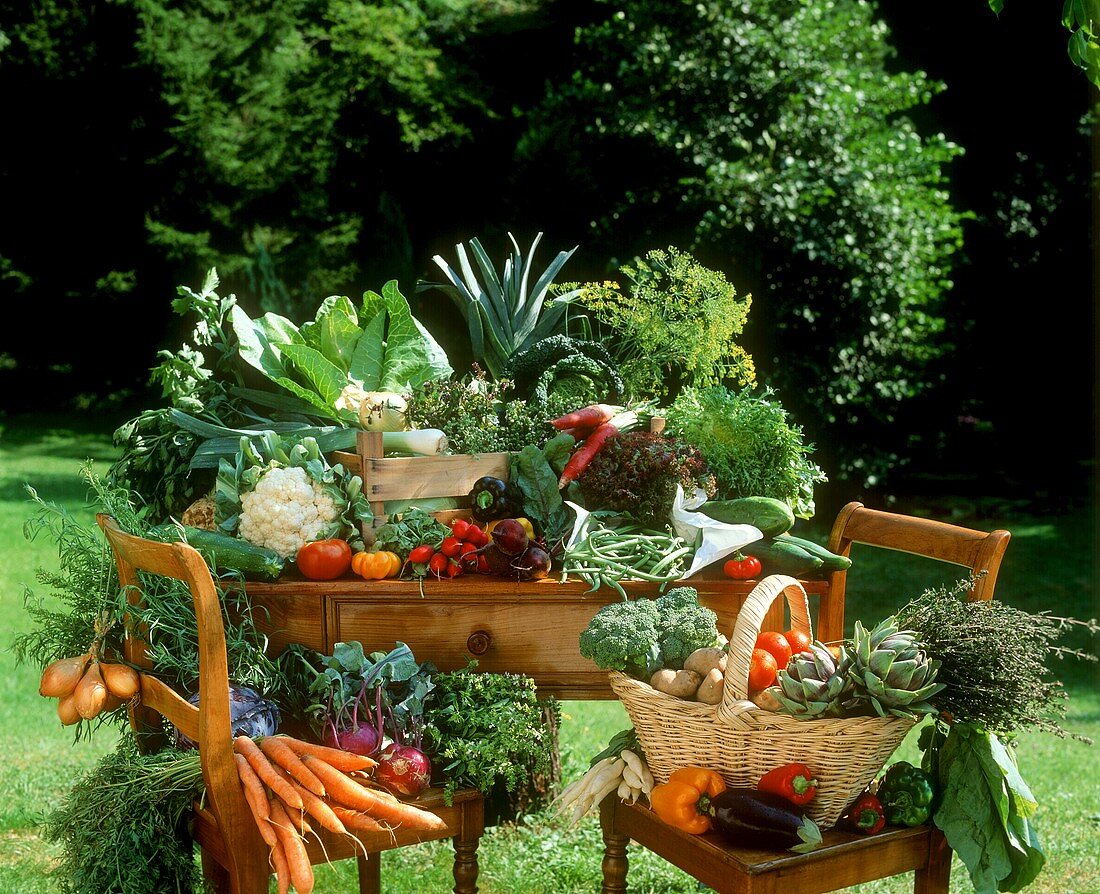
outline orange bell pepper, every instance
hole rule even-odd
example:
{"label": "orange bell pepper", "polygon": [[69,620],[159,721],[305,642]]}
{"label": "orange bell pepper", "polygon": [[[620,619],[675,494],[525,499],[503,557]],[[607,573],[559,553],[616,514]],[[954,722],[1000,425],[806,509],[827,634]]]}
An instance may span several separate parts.
{"label": "orange bell pepper", "polygon": [[711,830],[711,819],[709,809],[711,799],[727,789],[724,778],[713,770],[693,766],[679,769],[672,773],[668,782],[654,787],[649,795],[650,805],[661,820],[674,827],[692,834],[701,834]]}
{"label": "orange bell pepper", "polygon": [[365,551],[354,554],[351,566],[353,572],[364,578],[378,580],[393,576],[401,569],[401,557],[390,551],[379,551],[375,552]]}

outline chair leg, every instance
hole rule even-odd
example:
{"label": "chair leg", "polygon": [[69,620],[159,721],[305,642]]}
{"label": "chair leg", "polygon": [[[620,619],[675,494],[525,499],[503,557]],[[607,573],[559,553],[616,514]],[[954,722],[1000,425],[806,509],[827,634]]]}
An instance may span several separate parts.
{"label": "chair leg", "polygon": [[357,858],[358,870],[359,894],[380,894],[381,886],[380,882],[381,874],[380,870],[381,852],[366,854],[359,854]]}
{"label": "chair leg", "polygon": [[602,863],[602,881],[601,894],[627,894],[626,879],[629,866],[627,852],[629,837],[614,833],[609,817],[601,816],[601,822],[605,847]]}
{"label": "chair leg", "polygon": [[459,836],[453,839],[454,853],[453,876],[455,881],[454,894],[477,894],[478,890],[477,882],[479,871],[477,851],[480,839],[476,837],[466,839]]}
{"label": "chair leg", "polygon": [[938,830],[933,830],[930,837],[929,852],[929,860],[927,866],[923,869],[916,871],[914,882],[914,894],[948,894],[950,873],[953,853],[942,833]]}
{"label": "chair leg", "polygon": [[228,873],[225,868],[215,861],[204,848],[200,848],[200,854],[202,873],[210,891],[214,894],[232,894]]}

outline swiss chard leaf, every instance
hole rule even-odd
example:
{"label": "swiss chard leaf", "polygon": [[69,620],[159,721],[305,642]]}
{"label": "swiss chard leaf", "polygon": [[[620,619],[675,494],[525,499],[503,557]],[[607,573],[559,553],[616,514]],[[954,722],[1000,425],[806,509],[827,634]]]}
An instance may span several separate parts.
{"label": "swiss chard leaf", "polygon": [[937,765],[942,799],[933,819],[969,871],[976,894],[994,894],[998,891],[1016,891],[1033,880],[1045,861],[1037,836],[1028,819],[1037,807],[1034,797],[1020,775],[1011,754],[999,739],[985,730],[968,724],[955,723],[939,750]]}
{"label": "swiss chard leaf", "polygon": [[546,443],[542,449],[534,445],[528,445],[510,458],[510,482],[516,486],[521,494],[524,514],[542,530],[548,544],[552,545],[562,540],[569,532],[572,526],[572,511],[565,504],[558,486],[559,477],[575,441],[572,435],[561,433]]}

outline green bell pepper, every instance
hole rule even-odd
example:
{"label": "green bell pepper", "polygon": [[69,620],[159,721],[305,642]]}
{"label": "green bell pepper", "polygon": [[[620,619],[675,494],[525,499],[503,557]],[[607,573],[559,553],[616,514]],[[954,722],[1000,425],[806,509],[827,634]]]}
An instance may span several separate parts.
{"label": "green bell pepper", "polygon": [[935,789],[931,775],[907,762],[899,761],[889,767],[877,791],[877,796],[884,807],[887,824],[911,827],[923,824],[930,819],[934,807]]}

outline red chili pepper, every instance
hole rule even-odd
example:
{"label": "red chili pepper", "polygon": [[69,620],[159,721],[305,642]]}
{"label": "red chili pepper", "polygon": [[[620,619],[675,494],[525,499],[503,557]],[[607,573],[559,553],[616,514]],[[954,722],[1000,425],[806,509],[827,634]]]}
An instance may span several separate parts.
{"label": "red chili pepper", "polygon": [[723,570],[727,577],[739,580],[753,579],[759,575],[762,569],[762,565],[759,559],[751,555],[745,556],[738,552],[734,557],[725,562]]}
{"label": "red chili pepper", "polygon": [[874,794],[865,793],[856,800],[848,811],[845,824],[854,831],[869,835],[874,834],[882,830],[886,823],[885,812],[882,804]]}
{"label": "red chili pepper", "polygon": [[813,799],[817,790],[818,782],[809,768],[804,763],[791,763],[776,768],[765,774],[757,784],[757,789],[781,795],[796,805],[804,805]]}

